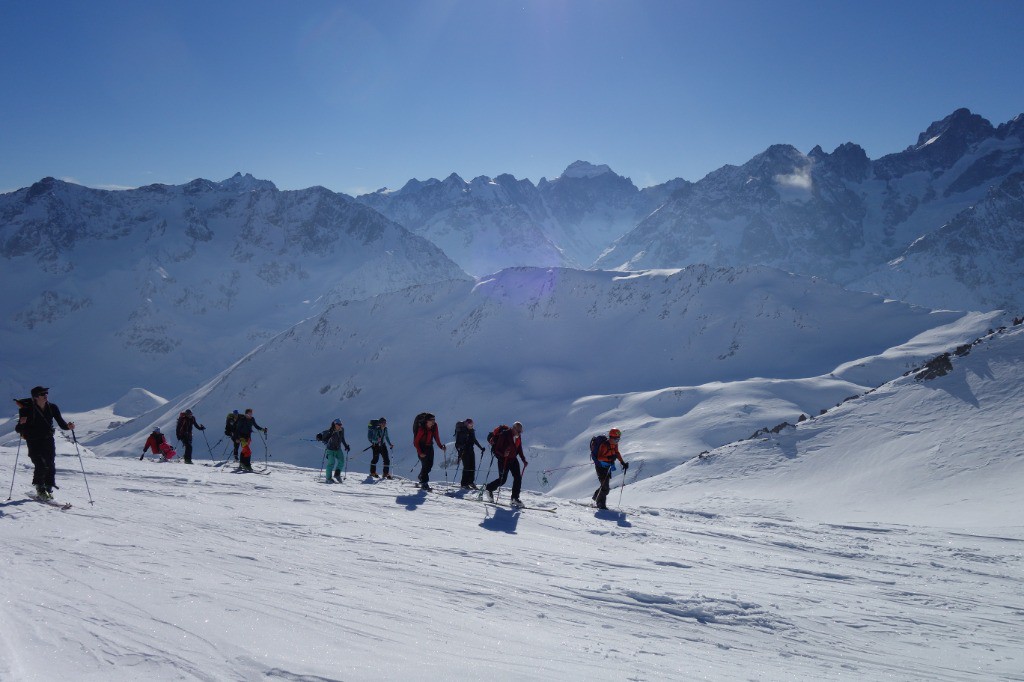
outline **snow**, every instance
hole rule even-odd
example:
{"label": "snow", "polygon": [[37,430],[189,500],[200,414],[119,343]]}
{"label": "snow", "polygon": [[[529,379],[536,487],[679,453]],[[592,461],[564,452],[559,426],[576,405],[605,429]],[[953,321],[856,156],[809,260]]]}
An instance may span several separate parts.
{"label": "snow", "polygon": [[[614,478],[609,511],[596,511],[559,494],[542,492],[528,472],[525,502],[558,505],[555,513],[492,507],[469,499],[419,492],[404,480],[370,483],[356,444],[343,485],[318,484],[319,444],[306,442],[313,467],[279,463],[275,437],[256,445],[256,464],[269,464],[271,475],[239,474],[218,464],[226,449],[198,433],[195,466],[109,456],[58,438],[58,499],[75,503],[67,512],[27,498],[31,466],[6,427],[0,443],[0,471],[12,477],[12,499],[0,504],[4,588],[0,640],[0,680],[455,679],[689,679],[940,680],[1021,679],[1024,657],[1018,633],[1023,608],[1024,530],[1018,511],[1024,501],[1024,424],[1018,417],[1024,389],[1024,326],[981,337],[946,376],[924,382],[907,375],[776,435],[732,443],[652,477],[637,476],[644,461],[629,430],[622,445],[631,470]],[[717,398],[741,410],[773,396],[792,399],[826,387],[823,379],[690,388],[691,413]],[[656,393],[623,398],[617,408],[625,421],[670,420],[677,411],[649,415]],[[407,446],[397,440],[393,471],[406,477],[417,468]],[[432,479],[439,490],[456,475],[440,458]],[[939,343],[949,329],[909,344]],[[595,396],[590,400],[615,405],[616,398]],[[535,467],[544,457],[529,449]]]}

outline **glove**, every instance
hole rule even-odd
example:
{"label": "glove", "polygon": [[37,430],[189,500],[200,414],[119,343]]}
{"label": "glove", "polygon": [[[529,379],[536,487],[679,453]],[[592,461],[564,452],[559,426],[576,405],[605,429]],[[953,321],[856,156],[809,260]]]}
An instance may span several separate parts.
{"label": "glove", "polygon": [[315,440],[319,442],[323,441],[322,440],[322,435],[321,433],[317,433],[315,437]]}
{"label": "glove", "polygon": [[345,446],[345,449],[346,453],[350,452],[350,448],[349,446]]}
{"label": "glove", "polygon": [[629,463],[625,462],[623,462],[623,470],[624,474],[628,469],[629,467]]}
{"label": "glove", "polygon": [[266,435],[268,432],[268,428],[265,427],[263,430],[264,435]]}

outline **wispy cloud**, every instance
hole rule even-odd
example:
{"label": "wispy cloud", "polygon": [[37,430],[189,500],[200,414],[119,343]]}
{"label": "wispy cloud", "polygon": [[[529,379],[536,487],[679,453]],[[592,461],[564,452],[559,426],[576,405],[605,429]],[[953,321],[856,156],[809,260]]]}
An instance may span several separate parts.
{"label": "wispy cloud", "polygon": [[783,189],[787,189],[800,190],[810,192],[813,187],[813,183],[809,168],[799,169],[790,174],[784,174],[776,175],[774,179],[777,184]]}

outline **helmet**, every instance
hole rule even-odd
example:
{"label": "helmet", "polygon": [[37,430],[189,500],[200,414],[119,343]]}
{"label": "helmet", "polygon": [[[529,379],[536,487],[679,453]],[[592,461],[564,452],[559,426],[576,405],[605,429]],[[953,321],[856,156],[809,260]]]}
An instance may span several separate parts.
{"label": "helmet", "polygon": [[522,432],[523,428],[523,426],[521,422],[515,421],[512,428],[518,433],[518,432]]}
{"label": "helmet", "polygon": [[154,428],[153,433],[161,433],[161,431],[159,427],[155,427],[157,428]]}
{"label": "helmet", "polygon": [[610,439],[617,439],[621,437],[621,431],[617,428],[611,428],[608,435]]}
{"label": "helmet", "polygon": [[474,426],[474,422],[472,418],[466,418],[464,421],[467,426],[470,427]]}
{"label": "helmet", "polygon": [[335,425],[343,425],[342,421],[339,419],[337,418],[333,420],[332,424]]}

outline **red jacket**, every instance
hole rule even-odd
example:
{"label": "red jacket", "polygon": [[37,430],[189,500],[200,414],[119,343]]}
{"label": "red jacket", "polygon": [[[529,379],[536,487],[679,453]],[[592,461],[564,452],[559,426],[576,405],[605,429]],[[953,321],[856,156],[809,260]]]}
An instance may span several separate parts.
{"label": "red jacket", "polygon": [[445,449],[444,444],[440,441],[438,429],[436,421],[431,429],[427,429],[425,426],[420,428],[414,439],[414,443],[419,456],[423,456],[427,454],[427,449],[431,444],[432,439],[440,448]]}
{"label": "red jacket", "polygon": [[600,462],[609,465],[613,463],[617,459],[620,463],[625,464],[618,449],[618,444],[608,440],[600,445],[595,458]]}
{"label": "red jacket", "polygon": [[167,441],[166,440],[163,434],[159,434],[151,433],[144,446],[144,452],[147,450],[151,450],[153,454],[159,455],[161,454],[160,445]]}
{"label": "red jacket", "polygon": [[[499,459],[505,461],[513,460],[518,456],[525,462],[525,457],[522,448],[521,434],[516,434],[510,428],[507,430],[512,431],[511,438],[511,443],[502,444],[496,437],[492,444],[495,456]],[[495,431],[493,432],[494,436],[498,436],[498,431],[503,427],[496,427]]]}

